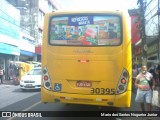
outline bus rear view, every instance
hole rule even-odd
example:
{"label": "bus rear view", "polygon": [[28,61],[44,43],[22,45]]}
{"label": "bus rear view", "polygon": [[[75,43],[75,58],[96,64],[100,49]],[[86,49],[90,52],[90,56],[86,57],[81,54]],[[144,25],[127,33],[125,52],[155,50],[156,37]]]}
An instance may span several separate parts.
{"label": "bus rear view", "polygon": [[62,12],[57,12],[46,14],[45,18],[43,38],[42,53],[42,79],[41,98],[42,102],[59,102],[75,104],[82,104],[103,106],[124,107],[130,107],[131,95],[131,64],[132,66],[131,57],[131,47],[130,34],[127,16],[121,12],[115,12],[111,11],[105,12]]}

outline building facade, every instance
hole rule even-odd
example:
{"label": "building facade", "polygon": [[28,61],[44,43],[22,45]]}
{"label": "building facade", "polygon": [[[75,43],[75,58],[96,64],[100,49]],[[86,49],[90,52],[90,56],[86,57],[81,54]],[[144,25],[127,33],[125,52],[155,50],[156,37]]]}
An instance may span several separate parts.
{"label": "building facade", "polygon": [[[56,10],[59,8],[57,3],[56,0],[1,0],[0,5],[0,24],[1,22],[0,31],[0,66],[4,68],[6,72],[9,66],[9,65],[15,61],[37,61],[41,62],[41,48],[42,42],[43,24],[44,16],[46,12],[53,12],[51,11]],[[7,71],[5,77],[7,78]]]}
{"label": "building facade", "polygon": [[132,52],[133,58],[132,56],[133,62],[134,63],[138,63],[139,61],[137,60],[141,58],[141,46],[139,45],[140,39],[141,41],[140,34],[140,29],[139,31],[140,22],[139,18],[138,9],[133,9],[128,11],[130,15],[131,19],[131,34],[132,48]]}
{"label": "building facade", "polygon": [[[20,11],[15,8],[10,4],[6,1],[5,0],[1,0],[0,5],[0,21],[1,25],[0,26],[0,65],[6,72],[7,67],[9,66],[9,62],[13,60],[13,61],[17,61],[20,54],[19,42],[20,36]],[[13,13],[15,14],[12,14]]]}
{"label": "building facade", "polygon": [[[145,39],[147,46],[146,48],[147,52],[147,64],[149,68],[152,64],[157,63],[155,64],[159,63],[160,59],[159,60],[160,52],[159,34],[160,36],[159,31],[160,31],[159,26],[160,23],[157,21],[159,21],[158,10],[159,10],[158,5],[159,0],[155,0],[153,1],[149,0],[145,0],[143,8],[144,10],[144,18],[143,18],[142,17],[142,11],[139,10],[141,10],[140,7],[143,7],[139,5],[139,9],[128,10],[131,17],[132,31],[132,40],[133,54],[134,58],[133,62],[140,64],[142,63],[142,47],[143,49],[142,39],[140,38],[144,37],[141,35],[141,30],[142,32],[143,27],[145,28]],[[140,23],[142,22],[142,18],[145,22],[144,26],[141,26],[144,24]]]}

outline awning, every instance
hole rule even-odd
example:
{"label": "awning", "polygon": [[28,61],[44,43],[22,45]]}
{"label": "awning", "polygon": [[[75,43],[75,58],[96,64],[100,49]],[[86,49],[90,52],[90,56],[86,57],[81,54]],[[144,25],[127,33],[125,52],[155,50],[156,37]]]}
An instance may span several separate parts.
{"label": "awning", "polygon": [[32,57],[36,55],[36,54],[28,51],[20,50],[20,53],[21,55],[30,56]]}
{"label": "awning", "polygon": [[20,51],[19,47],[7,44],[3,43],[0,42],[0,53],[7,54],[16,55],[20,55]]}

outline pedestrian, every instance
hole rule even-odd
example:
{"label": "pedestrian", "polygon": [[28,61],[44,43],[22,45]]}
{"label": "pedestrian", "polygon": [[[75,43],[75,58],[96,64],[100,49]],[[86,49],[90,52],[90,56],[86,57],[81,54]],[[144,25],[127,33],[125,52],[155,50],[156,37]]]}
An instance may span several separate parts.
{"label": "pedestrian", "polygon": [[160,65],[159,63],[156,69],[156,73],[157,71],[158,79],[157,81],[159,84],[160,80]]}
{"label": "pedestrian", "polygon": [[136,89],[134,84],[136,79],[136,77],[138,74],[138,69],[136,64],[134,64],[132,68],[132,90],[134,93]]}
{"label": "pedestrian", "polygon": [[[145,110],[145,103],[146,105],[146,111],[151,111],[152,109],[152,89],[155,89],[155,82],[151,73],[147,72],[147,68],[146,66],[142,66],[141,68],[141,72],[137,75],[135,83],[135,85],[138,89],[137,88],[137,92],[135,100],[136,102],[140,103],[141,110],[144,112]],[[150,84],[151,82],[152,84],[152,85]]]}
{"label": "pedestrian", "polygon": [[152,75],[154,80],[156,81],[158,78],[156,71],[156,66],[153,64],[150,69],[149,71]]}
{"label": "pedestrian", "polygon": [[141,71],[142,64],[138,64],[138,69],[137,67],[138,71],[138,75]]}
{"label": "pedestrian", "polygon": [[137,75],[138,75],[138,69],[136,64],[134,64],[132,68],[132,79],[135,80]]}
{"label": "pedestrian", "polygon": [[4,70],[3,71],[2,67],[0,67],[0,74],[1,84],[3,84],[3,82]]}

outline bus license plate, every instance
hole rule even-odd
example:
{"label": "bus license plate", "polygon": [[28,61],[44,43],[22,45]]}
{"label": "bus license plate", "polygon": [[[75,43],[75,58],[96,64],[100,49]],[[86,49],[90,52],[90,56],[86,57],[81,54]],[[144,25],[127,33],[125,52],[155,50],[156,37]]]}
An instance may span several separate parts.
{"label": "bus license plate", "polygon": [[79,87],[91,87],[92,85],[92,83],[88,81],[77,81],[76,86]]}

